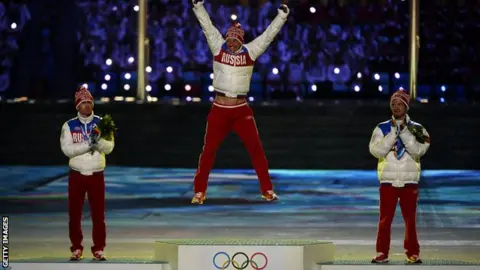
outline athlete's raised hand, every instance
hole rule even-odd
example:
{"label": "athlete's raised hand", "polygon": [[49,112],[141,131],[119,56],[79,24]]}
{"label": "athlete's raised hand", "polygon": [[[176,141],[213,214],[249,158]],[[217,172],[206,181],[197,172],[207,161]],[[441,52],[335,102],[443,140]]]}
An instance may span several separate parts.
{"label": "athlete's raised hand", "polygon": [[192,2],[194,6],[198,6],[203,5],[203,2],[205,1],[201,0],[192,0]]}
{"label": "athlete's raised hand", "polygon": [[289,0],[283,0],[283,4],[279,7],[279,10],[283,11],[283,14],[284,12],[287,16],[289,14],[288,1]]}

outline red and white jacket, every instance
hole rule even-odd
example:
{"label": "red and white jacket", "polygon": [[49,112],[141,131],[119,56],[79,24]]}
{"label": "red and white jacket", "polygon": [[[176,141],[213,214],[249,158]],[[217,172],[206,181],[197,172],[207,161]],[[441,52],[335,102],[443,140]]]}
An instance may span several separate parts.
{"label": "red and white jacket", "polygon": [[80,114],[76,117],[64,123],[61,133],[60,142],[61,148],[63,152],[69,159],[69,164],[70,168],[84,175],[91,175],[95,172],[103,171],[106,166],[106,160],[105,155],[110,154],[114,148],[114,141],[107,141],[103,139],[99,140],[94,152],[93,154],[89,142],[89,136],[94,127],[100,120],[100,118],[92,113],[89,117],[82,117]]}
{"label": "red and white jacket", "polygon": [[213,24],[201,1],[194,5],[193,10],[200,24],[205,35],[210,49],[214,57],[213,72],[214,73],[213,86],[216,91],[223,93],[229,97],[236,97],[240,95],[245,95],[249,92],[251,79],[255,60],[263,54],[285,23],[289,13],[289,9],[285,12],[279,9],[276,17],[264,32],[264,33],[249,43],[245,44],[235,53],[227,51],[225,40],[218,30]]}

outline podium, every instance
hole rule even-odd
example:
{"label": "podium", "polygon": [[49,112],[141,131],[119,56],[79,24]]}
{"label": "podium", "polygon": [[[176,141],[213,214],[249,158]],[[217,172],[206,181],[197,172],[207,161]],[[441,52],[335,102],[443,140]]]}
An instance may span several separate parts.
{"label": "podium", "polygon": [[168,262],[170,270],[189,270],[193,269],[212,270],[218,269],[269,270],[313,270],[320,269],[319,264],[332,263],[334,259],[335,247],[332,242],[313,240],[269,239],[163,239],[155,242],[155,253],[154,257],[155,261],[163,261]]}

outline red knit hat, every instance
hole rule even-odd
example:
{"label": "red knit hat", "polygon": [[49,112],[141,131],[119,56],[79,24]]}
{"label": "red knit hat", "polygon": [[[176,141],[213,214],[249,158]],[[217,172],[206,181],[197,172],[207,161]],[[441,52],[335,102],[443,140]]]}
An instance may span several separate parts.
{"label": "red knit hat", "polygon": [[394,93],[391,97],[390,101],[390,105],[391,107],[394,100],[398,100],[405,104],[407,111],[409,109],[410,97],[406,91],[402,88],[399,89],[399,90]]}
{"label": "red knit hat", "polygon": [[94,101],[93,97],[85,85],[81,85],[77,90],[75,94],[75,107],[78,108],[81,103],[86,102],[91,102],[93,106],[94,102]]}
{"label": "red knit hat", "polygon": [[244,31],[241,27],[241,24],[237,22],[233,22],[231,27],[227,30],[226,36],[227,40],[229,38],[237,39],[242,45],[244,42]]}

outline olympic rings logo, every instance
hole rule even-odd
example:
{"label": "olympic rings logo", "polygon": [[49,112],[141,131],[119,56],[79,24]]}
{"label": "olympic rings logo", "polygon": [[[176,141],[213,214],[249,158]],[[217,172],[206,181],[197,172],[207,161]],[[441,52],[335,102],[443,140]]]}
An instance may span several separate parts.
{"label": "olympic rings logo", "polygon": [[[242,252],[237,252],[231,257],[225,252],[217,252],[213,257],[213,264],[217,269],[221,270],[228,269],[230,265],[237,270],[241,270],[246,269],[250,264],[251,269],[258,270],[262,270],[266,268],[268,264],[268,259],[266,255],[261,252],[257,252],[253,254],[249,257],[246,253]],[[258,257],[263,257],[263,265],[259,265],[262,261],[258,262],[254,259]],[[225,258],[220,262],[220,258]]]}

